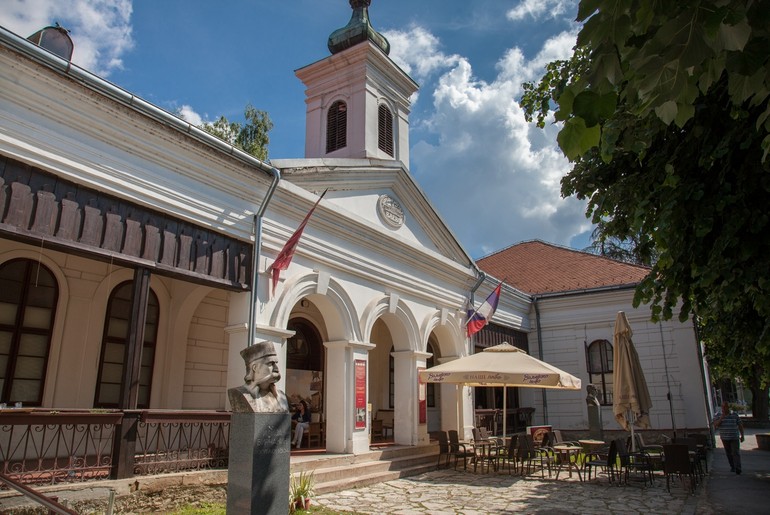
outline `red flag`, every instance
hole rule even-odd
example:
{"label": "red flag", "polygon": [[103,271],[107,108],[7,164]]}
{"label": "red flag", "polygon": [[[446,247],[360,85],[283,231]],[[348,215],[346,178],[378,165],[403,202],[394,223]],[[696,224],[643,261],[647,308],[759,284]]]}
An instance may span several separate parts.
{"label": "red flag", "polygon": [[280,271],[288,268],[305,227],[318,204],[328,190],[327,188],[320,196],[318,200],[307,214],[301,223],[283,247],[270,267],[272,274],[272,290],[274,295],[280,276]]}

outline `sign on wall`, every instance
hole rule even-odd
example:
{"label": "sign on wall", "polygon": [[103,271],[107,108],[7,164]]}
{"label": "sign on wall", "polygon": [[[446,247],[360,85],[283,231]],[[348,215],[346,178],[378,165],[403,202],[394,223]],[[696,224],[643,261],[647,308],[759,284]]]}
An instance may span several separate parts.
{"label": "sign on wall", "polygon": [[427,383],[423,382],[420,378],[420,372],[426,369],[423,366],[418,369],[418,402],[419,424],[427,424]]}
{"label": "sign on wall", "polygon": [[366,429],[366,382],[366,360],[354,360],[355,380],[355,430],[361,430]]}

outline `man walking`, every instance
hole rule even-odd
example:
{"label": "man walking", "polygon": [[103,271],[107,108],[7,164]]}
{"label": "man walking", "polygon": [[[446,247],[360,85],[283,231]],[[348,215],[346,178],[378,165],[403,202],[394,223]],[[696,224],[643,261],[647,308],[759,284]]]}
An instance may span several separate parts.
{"label": "man walking", "polygon": [[744,430],[743,425],[739,416],[735,411],[731,411],[727,401],[722,402],[722,412],[714,418],[713,423],[714,428],[719,430],[719,435],[722,442],[732,471],[739,475],[741,474],[740,442],[744,442]]}

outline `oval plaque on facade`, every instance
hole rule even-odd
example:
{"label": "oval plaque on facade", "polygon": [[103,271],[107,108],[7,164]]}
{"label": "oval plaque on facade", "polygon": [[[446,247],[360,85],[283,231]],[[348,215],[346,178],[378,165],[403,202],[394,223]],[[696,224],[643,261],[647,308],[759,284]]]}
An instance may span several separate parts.
{"label": "oval plaque on facade", "polygon": [[394,228],[399,228],[403,225],[405,217],[404,212],[399,203],[387,194],[384,194],[379,197],[377,206],[379,214],[386,224]]}

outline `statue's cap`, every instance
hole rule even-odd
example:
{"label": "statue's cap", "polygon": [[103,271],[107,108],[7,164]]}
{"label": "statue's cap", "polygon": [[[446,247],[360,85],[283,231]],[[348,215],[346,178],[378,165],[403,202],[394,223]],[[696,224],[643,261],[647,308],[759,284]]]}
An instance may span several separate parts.
{"label": "statue's cap", "polygon": [[275,348],[273,343],[268,341],[262,341],[246,348],[241,351],[240,354],[246,363],[269,356],[277,355]]}

